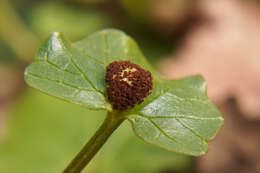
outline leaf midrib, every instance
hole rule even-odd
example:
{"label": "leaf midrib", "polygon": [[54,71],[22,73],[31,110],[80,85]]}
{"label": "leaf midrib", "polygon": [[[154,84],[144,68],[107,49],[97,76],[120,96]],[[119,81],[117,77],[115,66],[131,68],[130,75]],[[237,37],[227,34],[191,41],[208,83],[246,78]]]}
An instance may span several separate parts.
{"label": "leaf midrib", "polygon": [[[72,55],[68,50],[67,52],[69,55],[69,63],[71,63],[77,70],[80,73],[81,78],[82,76],[84,81],[85,80],[93,89],[93,91],[95,91],[103,95],[104,96],[106,95],[101,91],[97,89],[94,85],[88,78],[78,65],[74,62]],[[67,72],[73,75],[79,75],[79,74],[73,73],[65,69],[60,68],[59,66],[55,64],[50,62],[49,59],[49,55],[47,52],[47,56],[45,60],[44,58],[43,60],[38,58],[37,60],[40,62],[45,62],[57,69],[63,71]],[[52,80],[47,78],[46,79],[51,81],[55,81],[56,80]],[[82,90],[82,88],[77,88],[80,89]],[[65,83],[64,81],[61,82]]]}
{"label": "leaf midrib", "polygon": [[[164,135],[175,142],[183,145],[183,143],[170,136],[162,129],[151,119],[154,119],[146,116],[140,116],[146,119],[150,122]],[[190,131],[191,131],[192,134],[198,137],[201,141],[206,143],[206,139],[202,136],[200,135],[195,131],[191,128],[183,124],[178,118],[173,118],[177,120],[175,121],[178,121],[179,124]],[[141,115],[136,115],[139,116]]]}
{"label": "leaf midrib", "polygon": [[92,90],[84,88],[79,88],[73,85],[67,83],[61,80],[55,80],[45,77],[40,76],[36,74],[30,72],[26,72],[25,75],[32,76],[39,79],[43,80],[47,80],[55,83],[61,85],[68,87],[73,88],[79,91],[83,91],[81,90],[88,91],[95,92],[95,90]]}
{"label": "leaf midrib", "polygon": [[143,117],[155,119],[163,118],[167,119],[174,118],[189,119],[196,120],[224,120],[220,117],[201,117],[197,116],[185,115],[164,115],[156,116],[158,115],[152,116],[146,115],[140,112],[136,112],[138,113],[134,113],[136,114]]}

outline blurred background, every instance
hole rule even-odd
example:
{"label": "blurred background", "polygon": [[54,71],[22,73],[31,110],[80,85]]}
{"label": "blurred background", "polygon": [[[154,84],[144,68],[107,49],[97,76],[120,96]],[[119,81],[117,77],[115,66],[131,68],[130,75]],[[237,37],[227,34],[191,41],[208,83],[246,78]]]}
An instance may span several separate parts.
{"label": "blurred background", "polygon": [[135,137],[127,121],[112,136],[84,172],[91,173],[228,173],[232,172],[241,173],[260,173],[260,23],[260,1],[254,0],[55,0],[0,0],[0,173],[54,173],[61,172],[72,158],[87,141],[104,119],[105,112],[89,111],[74,104],[69,104],[38,92],[26,86],[23,80],[23,70],[34,58],[38,49],[45,39],[54,31],[61,31],[70,41],[75,41],[98,30],[105,28],[117,28],[124,31],[135,39],[150,62],[164,76],[168,78],[178,78],[193,74],[202,74],[208,85],[208,94],[211,99],[220,109],[225,119],[225,124],[218,135],[210,144],[209,152],[204,156],[197,158],[174,154],[163,151],[145,143]]}

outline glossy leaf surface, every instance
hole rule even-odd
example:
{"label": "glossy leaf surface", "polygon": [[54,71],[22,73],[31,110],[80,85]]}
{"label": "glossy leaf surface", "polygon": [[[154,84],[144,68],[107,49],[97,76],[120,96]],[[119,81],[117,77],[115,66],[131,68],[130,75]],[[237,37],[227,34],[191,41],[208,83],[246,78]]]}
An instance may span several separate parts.
{"label": "glossy leaf surface", "polygon": [[122,32],[117,30],[105,30],[95,33],[78,42],[72,44],[65,40],[60,33],[54,33],[40,51],[35,62],[28,67],[25,72],[25,80],[31,86],[51,95],[78,104],[82,105],[90,109],[113,111],[111,104],[107,101],[105,78],[106,66],[113,61],[124,60],[128,60],[139,65],[143,68],[152,72],[154,83],[154,88],[151,95],[147,97],[143,103],[129,110],[122,112],[129,120],[132,123],[135,133],[145,141],[170,151],[192,155],[203,155],[207,150],[207,141],[215,136],[218,130],[223,123],[223,120],[219,112],[216,108],[209,100],[206,94],[206,87],[205,83],[200,76],[193,76],[188,78],[177,80],[165,80],[160,78],[147,62],[135,42],[128,36]]}

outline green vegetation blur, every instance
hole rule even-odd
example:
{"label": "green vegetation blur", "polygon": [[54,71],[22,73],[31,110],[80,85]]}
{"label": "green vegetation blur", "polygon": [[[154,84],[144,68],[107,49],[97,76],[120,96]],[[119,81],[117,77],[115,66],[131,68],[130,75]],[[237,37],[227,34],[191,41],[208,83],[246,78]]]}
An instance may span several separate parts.
{"label": "green vegetation blur", "polygon": [[[54,31],[61,31],[69,40],[74,41],[103,28],[116,28],[121,29],[133,37],[138,43],[151,64],[156,65],[160,58],[172,52],[174,42],[155,32],[149,23],[147,17],[148,0],[139,5],[139,1],[131,1],[123,0],[118,2],[106,0],[69,0],[65,1],[37,0],[1,0],[0,5],[0,69],[3,67],[21,79],[24,67],[34,58],[40,45]],[[88,140],[104,119],[105,113],[90,111],[77,105],[69,104],[31,89],[22,83],[13,92],[15,96],[7,101],[2,100],[10,105],[6,114],[0,116],[5,116],[6,122],[5,128],[0,128],[4,133],[4,137],[0,136],[0,173],[54,173],[61,172],[75,155]],[[128,122],[125,122],[112,136],[84,172],[93,173],[164,173],[187,172],[192,166],[192,158],[163,151],[145,143],[135,136]],[[0,77],[1,82],[4,72]]]}
{"label": "green vegetation blur", "polygon": [[[77,105],[66,103],[60,100],[51,97],[31,89],[27,89],[15,103],[10,113],[8,130],[6,138],[0,149],[0,172],[17,173],[47,173],[63,172],[62,170],[96,130],[104,118],[105,112],[90,111]],[[170,153],[156,148],[143,142],[134,135],[129,123],[125,122],[111,137],[84,172],[99,173],[105,173],[109,172],[114,173],[156,173],[164,169],[174,170],[176,171],[187,170],[186,166],[191,163],[191,159],[187,157]]]}

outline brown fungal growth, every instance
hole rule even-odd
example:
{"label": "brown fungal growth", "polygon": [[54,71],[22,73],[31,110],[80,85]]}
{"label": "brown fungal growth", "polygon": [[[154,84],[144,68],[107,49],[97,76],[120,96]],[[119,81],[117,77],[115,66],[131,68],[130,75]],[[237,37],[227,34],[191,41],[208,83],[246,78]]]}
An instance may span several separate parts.
{"label": "brown fungal growth", "polygon": [[135,105],[143,102],[145,97],[151,94],[152,89],[153,85],[152,80],[152,76],[150,72],[141,68],[141,67],[128,61],[114,61],[107,66],[106,79],[108,86],[107,88],[108,98],[113,104],[114,109],[121,110],[125,110]]}

